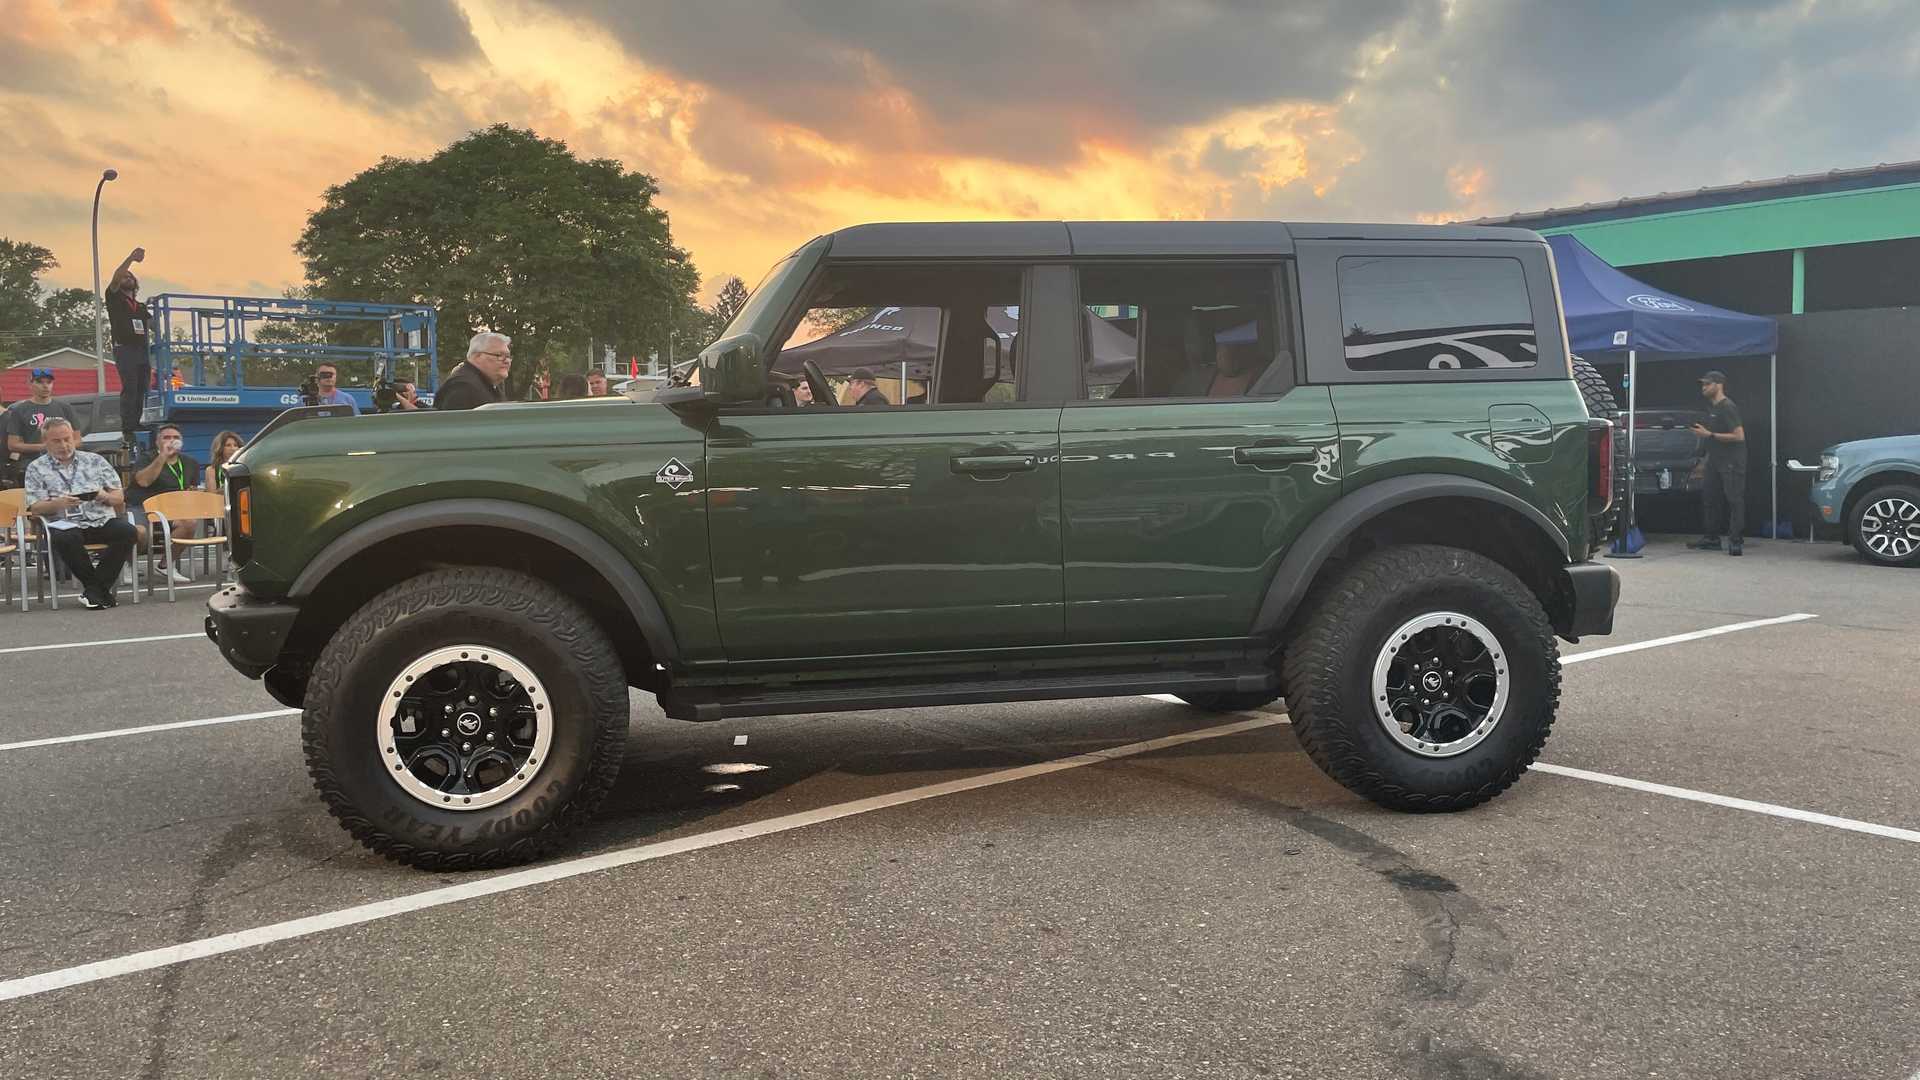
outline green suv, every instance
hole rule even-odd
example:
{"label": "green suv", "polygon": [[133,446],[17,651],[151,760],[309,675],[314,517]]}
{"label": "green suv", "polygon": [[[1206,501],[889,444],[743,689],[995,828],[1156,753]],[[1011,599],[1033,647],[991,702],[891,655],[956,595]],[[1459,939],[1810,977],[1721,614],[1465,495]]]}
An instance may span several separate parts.
{"label": "green suv", "polygon": [[[237,584],[211,599],[208,632],[232,665],[302,712],[306,761],[328,809],[369,848],[423,868],[493,867],[541,856],[587,818],[613,785],[628,731],[630,687],[654,693],[667,716],[688,721],[958,703],[1169,694],[1211,712],[1255,709],[1284,697],[1298,741],[1330,776],[1380,805],[1411,811],[1461,810],[1499,794],[1534,761],[1554,720],[1560,679],[1556,640],[1610,632],[1619,578],[1590,559],[1604,541],[1614,483],[1608,401],[1588,401],[1567,346],[1548,246],[1523,229],[1233,222],[1082,223],[867,224],[814,239],[775,266],[685,385],[625,398],[296,422],[327,407],[286,414],[227,466]],[[853,375],[867,376],[861,406],[838,403]]]}

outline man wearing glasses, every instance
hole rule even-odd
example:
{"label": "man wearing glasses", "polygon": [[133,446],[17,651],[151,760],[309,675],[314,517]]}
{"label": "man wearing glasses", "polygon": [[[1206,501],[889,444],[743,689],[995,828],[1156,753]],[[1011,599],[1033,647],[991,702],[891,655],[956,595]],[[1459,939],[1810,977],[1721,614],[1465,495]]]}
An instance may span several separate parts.
{"label": "man wearing glasses", "polygon": [[505,335],[493,332],[482,332],[472,337],[465,361],[455,369],[441,385],[435,398],[435,409],[441,411],[466,410],[506,399],[505,385],[511,369],[510,339]]}
{"label": "man wearing glasses", "polygon": [[323,363],[315,370],[315,378],[318,389],[317,404],[326,405],[345,405],[351,408],[357,416],[360,411],[357,401],[337,388],[338,374],[337,369],[333,364]]}

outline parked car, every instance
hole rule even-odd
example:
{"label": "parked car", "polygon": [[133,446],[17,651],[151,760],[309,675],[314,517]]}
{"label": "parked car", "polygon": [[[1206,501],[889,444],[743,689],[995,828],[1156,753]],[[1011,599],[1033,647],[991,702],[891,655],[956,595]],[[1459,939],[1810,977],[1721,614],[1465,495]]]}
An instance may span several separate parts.
{"label": "parked car", "polygon": [[1845,537],[1867,561],[1880,565],[1910,567],[1920,566],[1920,434],[1843,442],[1823,451],[1812,492],[1812,502],[1824,522],[1843,525]]}
{"label": "parked car", "polygon": [[[635,399],[496,404],[465,412],[307,420],[320,410],[289,410],[227,467],[236,585],[213,597],[206,629],[229,663],[302,715],[305,758],[324,805],[373,851],[427,869],[498,867],[551,852],[606,796],[627,751],[630,687],[656,695],[667,717],[688,721],[962,703],[1169,694],[1207,712],[1258,709],[1283,696],[1302,752],[1347,788],[1397,811],[1455,811],[1486,802],[1523,776],[1547,739],[1560,697],[1557,641],[1610,633],[1621,578],[1591,558],[1608,539],[1614,437],[1598,373],[1568,356],[1548,248],[1536,233],[1506,228],[1205,222],[883,224],[820,236],[780,262],[698,364],[699,382]],[[802,408],[777,362],[795,327],[813,311],[887,305],[942,307],[926,405],[840,407],[819,363],[802,364],[814,403]],[[1122,371],[1100,370],[1082,347],[1090,310],[1124,303],[1140,312]],[[1014,394],[997,398],[999,337],[985,312],[1019,305]]]}
{"label": "parked car", "polygon": [[1703,482],[1693,474],[1702,457],[1702,440],[1690,430],[1693,424],[1707,424],[1710,416],[1704,411],[1693,408],[1651,407],[1636,410],[1633,449],[1635,457],[1634,490],[1637,496],[1667,493],[1698,493]]}

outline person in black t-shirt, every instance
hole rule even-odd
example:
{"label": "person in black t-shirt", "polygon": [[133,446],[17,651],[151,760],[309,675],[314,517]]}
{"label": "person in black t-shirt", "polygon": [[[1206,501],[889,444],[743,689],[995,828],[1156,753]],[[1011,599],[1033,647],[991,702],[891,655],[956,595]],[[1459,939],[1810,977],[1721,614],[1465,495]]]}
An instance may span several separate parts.
{"label": "person in black t-shirt", "polygon": [[1704,533],[1702,539],[1688,545],[1697,550],[1720,550],[1723,521],[1727,538],[1727,551],[1734,556],[1743,555],[1744,499],[1746,486],[1747,450],[1741,414],[1735,403],[1725,394],[1726,374],[1716,370],[1703,375],[1700,380],[1702,394],[1709,402],[1709,423],[1692,425],[1692,432],[1704,440],[1703,487]]}
{"label": "person in black t-shirt", "polygon": [[52,396],[56,372],[51,368],[34,368],[31,372],[31,397],[15,403],[5,412],[4,431],[8,456],[16,458],[19,474],[24,475],[25,468],[44,451],[44,426],[51,419],[65,419],[71,423],[76,421],[73,409],[67,403],[55,400]]}
{"label": "person in black t-shirt", "polygon": [[124,445],[130,452],[150,379],[149,336],[152,329],[151,316],[146,306],[138,300],[138,280],[131,270],[131,264],[144,261],[144,248],[136,247],[114,271],[103,298],[111,330],[113,358],[120,380],[120,412]]}
{"label": "person in black t-shirt", "polygon": [[[142,506],[147,498],[168,492],[200,489],[204,475],[197,461],[181,451],[183,438],[179,428],[171,424],[163,424],[155,431],[155,452],[133,470],[127,494],[127,505],[134,513],[136,528],[144,541],[148,523]],[[175,548],[170,570],[168,553],[161,553],[161,569],[170,573],[176,583],[185,583],[192,580],[178,568],[178,557],[185,549]],[[198,521],[169,521],[169,528],[174,538],[191,538],[197,535]]]}

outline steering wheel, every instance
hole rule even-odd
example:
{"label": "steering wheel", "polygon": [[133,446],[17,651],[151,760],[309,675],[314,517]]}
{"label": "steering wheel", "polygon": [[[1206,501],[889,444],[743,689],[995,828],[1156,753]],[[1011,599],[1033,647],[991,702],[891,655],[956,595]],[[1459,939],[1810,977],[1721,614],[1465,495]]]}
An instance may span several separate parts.
{"label": "steering wheel", "polygon": [[816,361],[809,359],[803,362],[803,367],[807,381],[812,392],[814,407],[839,408],[840,404],[829,381]]}

